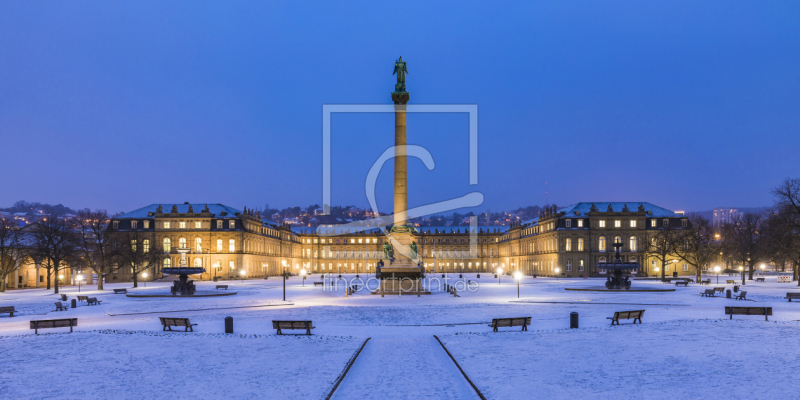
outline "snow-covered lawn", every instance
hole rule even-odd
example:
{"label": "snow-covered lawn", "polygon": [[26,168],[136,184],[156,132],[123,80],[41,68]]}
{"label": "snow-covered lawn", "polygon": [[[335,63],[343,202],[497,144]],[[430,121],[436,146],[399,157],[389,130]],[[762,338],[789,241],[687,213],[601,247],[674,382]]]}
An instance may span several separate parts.
{"label": "snow-covered lawn", "polygon": [[[20,313],[14,317],[0,316],[0,398],[106,399],[111,398],[324,398],[332,383],[367,336],[372,338],[343,382],[336,398],[370,398],[370,393],[381,393],[381,398],[459,398],[470,390],[432,335],[440,336],[487,398],[605,398],[618,394],[633,398],[723,397],[728,398],[795,398],[790,377],[800,358],[796,337],[800,331],[800,303],[783,300],[787,291],[800,292],[796,284],[778,284],[773,276],[763,283],[747,281],[748,301],[699,297],[707,286],[691,285],[673,292],[604,293],[563,290],[567,287],[598,287],[604,280],[524,278],[518,289],[514,279],[465,274],[465,278],[480,283],[477,291],[462,290],[457,298],[436,290],[429,296],[382,297],[361,292],[345,298],[344,285],[334,292],[312,284],[320,277],[287,280],[285,303],[281,279],[225,281],[237,295],[205,298],[133,298],[114,294],[110,289],[126,287],[133,293],[168,293],[169,283],[154,282],[132,290],[129,284],[109,284],[102,293],[84,286],[79,294],[97,297],[103,303],[55,313],[56,296],[45,289],[14,290],[0,294],[0,306],[15,306]],[[316,328],[311,337],[277,337],[270,320],[312,320]],[[492,318],[532,316],[530,331],[493,333],[487,325]],[[725,305],[773,306],[769,323],[761,317],[736,316],[732,322],[724,314]],[[38,338],[29,327],[30,319],[79,318],[74,334],[68,328],[40,330]],[[646,309],[642,326],[609,327],[608,318],[616,311]],[[194,333],[162,333],[159,316],[185,317],[198,324]],[[634,281],[635,288],[676,288],[662,283]],[[581,329],[568,330],[570,312],[579,312]],[[233,316],[235,335],[224,335],[224,317]],[[199,282],[198,290],[215,291],[213,282]],[[78,295],[76,287],[61,288],[71,299]],[[416,391],[404,376],[418,383]]]}

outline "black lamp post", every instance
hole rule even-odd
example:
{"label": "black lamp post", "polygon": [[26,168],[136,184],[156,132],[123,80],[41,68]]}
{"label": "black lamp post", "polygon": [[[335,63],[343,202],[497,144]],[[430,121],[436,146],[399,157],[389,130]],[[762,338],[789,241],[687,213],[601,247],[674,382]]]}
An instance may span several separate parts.
{"label": "black lamp post", "polygon": [[286,269],[284,266],[283,273],[283,301],[286,301]]}

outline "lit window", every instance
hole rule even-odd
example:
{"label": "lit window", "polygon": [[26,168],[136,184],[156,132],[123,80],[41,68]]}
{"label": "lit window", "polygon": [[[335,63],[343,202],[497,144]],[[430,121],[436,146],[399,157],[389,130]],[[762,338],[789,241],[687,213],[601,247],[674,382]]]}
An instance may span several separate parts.
{"label": "lit window", "polygon": [[358,243],[362,243],[362,240],[364,239],[359,238],[358,241]]}
{"label": "lit window", "polygon": [[180,239],[179,237],[179,248],[187,248],[187,243],[186,238],[181,237]]}
{"label": "lit window", "polygon": [[577,251],[584,251],[584,239],[582,238],[578,238],[577,247]]}
{"label": "lit window", "polygon": [[229,221],[229,229],[235,229],[235,222],[236,221],[233,220]]}
{"label": "lit window", "polygon": [[170,252],[171,250],[171,239],[169,238],[164,238],[163,241],[163,247],[165,252]]}
{"label": "lit window", "polygon": [[565,226],[568,228],[572,227],[571,226],[571,220],[569,219],[568,218],[565,222]]}
{"label": "lit window", "polygon": [[170,268],[171,264],[171,259],[169,258],[165,258],[163,262],[164,269],[165,268]]}
{"label": "lit window", "polygon": [[196,220],[194,225],[195,229],[201,229],[201,222]]}
{"label": "lit window", "polygon": [[621,226],[621,220],[615,220],[614,223],[614,227],[616,228],[620,228]]}
{"label": "lit window", "polygon": [[151,221],[146,220],[144,221],[143,222],[144,229],[149,229],[149,222]]}
{"label": "lit window", "polygon": [[150,248],[150,243],[149,239],[144,239],[143,242],[143,251],[144,253],[148,253]]}
{"label": "lit window", "polygon": [[202,259],[200,257],[196,257],[194,260],[194,266],[198,268],[201,268],[202,266]]}
{"label": "lit window", "polygon": [[164,229],[170,229],[170,223],[169,221],[165,221],[163,224]]}
{"label": "lit window", "polygon": [[630,227],[632,228],[636,228],[637,226],[637,221],[635,220],[630,220]]}
{"label": "lit window", "polygon": [[131,229],[137,229],[138,221],[131,221]]}
{"label": "lit window", "polygon": [[656,221],[655,219],[651,219],[650,221],[651,223],[651,227],[656,227]]}
{"label": "lit window", "polygon": [[567,251],[568,252],[572,250],[572,239],[570,238],[566,238],[565,247],[565,251]]}
{"label": "lit window", "polygon": [[599,239],[598,247],[599,251],[604,252],[606,251],[606,239],[604,236],[600,236]]}
{"label": "lit window", "polygon": [[222,270],[221,264],[218,262],[217,261],[214,265],[214,269],[219,272],[223,271]]}
{"label": "lit window", "polygon": [[221,239],[217,239],[217,252],[222,252],[223,244],[223,240]]}
{"label": "lit window", "polygon": [[584,271],[584,260],[579,260],[579,271]]}
{"label": "lit window", "polygon": [[230,239],[229,242],[229,252],[235,252],[235,239]]}
{"label": "lit window", "polygon": [[119,221],[113,221],[113,229],[118,229],[119,227]]}
{"label": "lit window", "polygon": [[635,236],[631,236],[629,240],[629,247],[631,252],[633,252],[637,251],[637,241]]}
{"label": "lit window", "polygon": [[135,239],[131,240],[131,248],[133,252],[136,252],[137,250],[137,241],[138,240]]}
{"label": "lit window", "polygon": [[604,228],[606,226],[605,224],[605,220],[600,220],[599,222],[599,226],[600,228]]}
{"label": "lit window", "polygon": [[230,270],[234,270],[236,269],[234,261],[229,261],[229,266]]}
{"label": "lit window", "polygon": [[200,238],[196,238],[195,240],[195,244],[196,252],[202,252],[202,239]]}
{"label": "lit window", "polygon": [[582,219],[578,219],[577,221],[577,225],[579,228],[583,227],[583,221]]}
{"label": "lit window", "polygon": [[186,229],[186,222],[184,221],[180,221],[179,224],[179,229]]}
{"label": "lit window", "polygon": [[356,243],[355,242],[355,239],[351,239],[350,242],[352,244]]}

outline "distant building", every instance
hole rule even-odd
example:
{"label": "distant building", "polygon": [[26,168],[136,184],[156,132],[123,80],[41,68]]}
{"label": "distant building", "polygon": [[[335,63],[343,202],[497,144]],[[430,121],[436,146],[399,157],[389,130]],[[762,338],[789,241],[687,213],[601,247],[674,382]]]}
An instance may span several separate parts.
{"label": "distant building", "polygon": [[723,225],[732,222],[733,220],[739,213],[738,209],[732,208],[715,208],[713,211],[712,223],[716,226]]}

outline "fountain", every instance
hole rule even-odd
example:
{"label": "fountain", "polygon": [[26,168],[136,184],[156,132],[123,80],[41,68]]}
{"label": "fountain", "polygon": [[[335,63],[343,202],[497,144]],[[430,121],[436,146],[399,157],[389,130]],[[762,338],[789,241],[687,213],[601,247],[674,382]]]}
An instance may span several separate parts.
{"label": "fountain", "polygon": [[180,280],[176,280],[171,288],[172,295],[175,295],[179,293],[182,295],[194,295],[196,291],[194,283],[188,280],[188,275],[201,274],[206,270],[201,267],[190,267],[187,265],[186,254],[191,250],[188,248],[178,248],[177,250],[181,255],[179,266],[175,268],[163,268],[161,272],[165,275],[178,275]]}
{"label": "fountain", "polygon": [[631,289],[631,281],[627,276],[623,276],[623,272],[639,269],[642,266],[637,262],[624,262],[621,260],[620,249],[623,243],[614,243],[615,253],[614,261],[609,263],[600,263],[596,264],[596,269],[601,270],[610,271],[613,275],[608,277],[605,283],[605,288],[599,287],[565,288],[568,291],[614,292],[616,293],[623,292],[670,292],[676,290],[669,288],[643,288]]}

